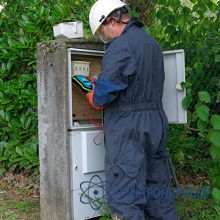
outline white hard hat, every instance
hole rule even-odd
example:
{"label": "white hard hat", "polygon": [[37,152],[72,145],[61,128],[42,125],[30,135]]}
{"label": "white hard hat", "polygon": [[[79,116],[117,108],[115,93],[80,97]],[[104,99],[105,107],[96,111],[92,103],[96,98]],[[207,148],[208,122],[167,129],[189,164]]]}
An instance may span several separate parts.
{"label": "white hard hat", "polygon": [[98,0],[92,7],[90,11],[89,18],[89,22],[92,33],[96,38],[99,34],[99,30],[103,22],[108,16],[113,11],[123,7],[127,5],[126,4],[119,0]]}

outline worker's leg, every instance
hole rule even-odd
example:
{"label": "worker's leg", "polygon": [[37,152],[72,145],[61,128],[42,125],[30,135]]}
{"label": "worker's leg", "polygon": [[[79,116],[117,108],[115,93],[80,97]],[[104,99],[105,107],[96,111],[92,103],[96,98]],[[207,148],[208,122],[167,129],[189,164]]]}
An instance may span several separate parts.
{"label": "worker's leg", "polygon": [[[158,139],[156,137],[151,139],[147,141],[151,145],[146,145],[147,169],[146,185],[148,189],[147,196],[147,207],[145,216],[147,220],[177,220],[178,218],[175,208],[174,202],[170,190],[171,185],[170,182],[170,168],[168,162],[166,150],[167,142],[168,125],[166,117],[164,114],[164,111],[160,110],[162,111],[158,111],[160,117],[157,117],[158,121],[157,124],[162,124],[157,127],[161,127],[164,129],[158,129],[157,135],[159,142],[155,141]],[[153,132],[150,132],[150,136],[153,137]]]}
{"label": "worker's leg", "polygon": [[111,189],[106,189],[109,193],[108,202],[109,208],[112,216],[117,215],[120,220],[124,219],[131,220],[144,220],[144,210],[146,209],[146,205],[147,199],[145,195],[146,181],[147,168],[146,163],[146,157],[144,148],[145,142],[143,136],[141,137],[143,134],[136,130],[136,125],[134,129],[132,129],[130,124],[129,127],[124,127],[118,130],[119,132],[113,134],[105,130],[106,140],[105,146],[106,150],[105,164],[106,180],[111,184]]}
{"label": "worker's leg", "polygon": [[148,191],[147,192],[147,207],[146,211],[145,216],[147,220],[178,220],[178,217],[175,208],[174,202],[172,197],[172,193],[170,191],[170,173],[168,161],[166,156],[162,157],[156,158],[154,158],[148,166],[147,187]]}
{"label": "worker's leg", "polygon": [[[138,174],[136,175],[134,170],[134,175],[128,175],[125,170],[123,170],[117,166],[113,170],[107,169],[106,180],[111,183],[111,189],[106,191],[109,191],[108,204],[112,217],[115,215],[121,220],[144,220],[144,211],[146,208],[145,183],[144,175],[142,176]],[[142,166],[139,171],[144,170],[144,166]]]}

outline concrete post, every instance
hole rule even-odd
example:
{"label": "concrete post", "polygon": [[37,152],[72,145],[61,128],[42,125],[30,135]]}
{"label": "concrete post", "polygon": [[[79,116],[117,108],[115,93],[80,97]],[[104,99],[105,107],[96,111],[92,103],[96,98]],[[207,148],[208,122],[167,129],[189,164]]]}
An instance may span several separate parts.
{"label": "concrete post", "polygon": [[62,39],[45,42],[37,44],[37,68],[38,112],[39,151],[40,163],[40,189],[41,219],[44,220],[71,220],[70,189],[70,180],[68,134],[68,98],[67,63],[67,48],[78,48],[96,50],[103,50],[103,44],[97,41],[94,41],[82,39],[72,39],[62,38]]}

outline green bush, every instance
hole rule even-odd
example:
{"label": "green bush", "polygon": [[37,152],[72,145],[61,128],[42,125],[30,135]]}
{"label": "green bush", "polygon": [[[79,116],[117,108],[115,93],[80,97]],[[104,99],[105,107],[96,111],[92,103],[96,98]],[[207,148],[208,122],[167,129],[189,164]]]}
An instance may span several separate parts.
{"label": "green bush", "polygon": [[36,57],[36,46],[38,42],[42,42],[54,39],[53,34],[53,25],[64,22],[82,20],[87,28],[85,31],[86,38],[92,35],[88,27],[88,20],[89,6],[94,1],[70,1],[66,0],[60,1],[49,1],[33,0],[25,1],[15,0],[13,1],[0,1],[4,7],[0,13],[0,69],[0,176],[7,168],[16,169],[38,170],[39,165],[38,146],[37,112]]}
{"label": "green bush", "polygon": [[[186,89],[187,94],[182,103],[183,108],[187,110],[188,119],[188,123],[184,125],[172,125],[169,132],[168,147],[172,158],[183,166],[186,161],[190,162],[203,159],[204,162],[206,158],[213,159],[212,167],[208,167],[203,163],[198,166],[197,170],[203,165],[211,179],[210,184],[212,188],[212,195],[217,207],[220,200],[220,189],[219,184],[214,184],[219,181],[219,169],[215,168],[215,175],[213,175],[213,168],[219,163],[220,157],[220,80],[219,72],[220,54],[220,34],[219,30],[220,18],[220,1],[205,0],[197,1],[196,0],[184,1],[159,0],[154,13],[151,12],[152,20],[150,27],[145,27],[158,41],[164,50],[184,49],[185,53],[186,71],[186,83],[182,83],[182,87]],[[192,166],[189,166],[188,169],[193,173]],[[219,210],[215,212],[219,213]]]}

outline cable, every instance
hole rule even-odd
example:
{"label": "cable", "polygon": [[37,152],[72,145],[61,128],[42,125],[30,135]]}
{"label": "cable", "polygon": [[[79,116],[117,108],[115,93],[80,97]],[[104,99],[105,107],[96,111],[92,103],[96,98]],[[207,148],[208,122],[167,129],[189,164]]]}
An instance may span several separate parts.
{"label": "cable", "polygon": [[[98,145],[102,144],[102,143],[104,140],[103,127],[101,123],[90,118],[90,105],[88,101],[87,104],[87,115],[86,115],[87,117],[90,121],[92,123],[98,126],[99,126],[100,130],[100,131],[93,139],[94,144]],[[103,137],[100,143],[96,143],[95,139],[101,134],[103,134]]]}

